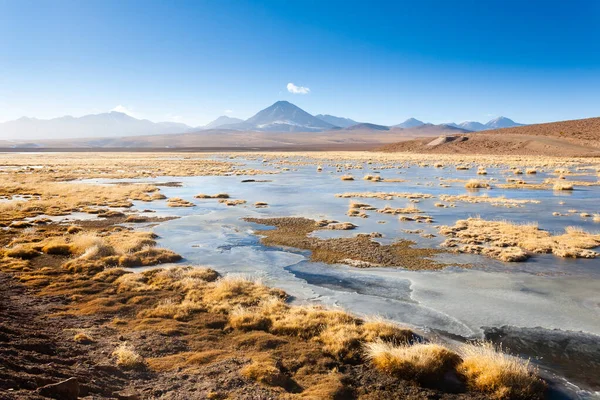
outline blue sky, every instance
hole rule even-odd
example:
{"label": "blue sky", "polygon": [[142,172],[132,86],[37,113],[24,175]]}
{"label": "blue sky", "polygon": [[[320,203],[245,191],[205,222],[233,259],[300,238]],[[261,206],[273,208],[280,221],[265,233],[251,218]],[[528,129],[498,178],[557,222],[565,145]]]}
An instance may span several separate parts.
{"label": "blue sky", "polygon": [[[199,126],[224,114],[245,118],[278,100],[288,100],[314,114],[325,113],[382,124],[395,124],[412,117],[436,123],[470,120],[486,121],[500,114],[525,123],[529,123],[600,116],[600,1],[483,0],[477,1],[293,1],[289,0],[265,1],[186,1],[0,0],[0,122],[24,116],[43,118],[104,112],[118,107],[136,116],[158,121],[171,120]],[[307,94],[291,94],[286,87],[288,83],[311,89]]]}

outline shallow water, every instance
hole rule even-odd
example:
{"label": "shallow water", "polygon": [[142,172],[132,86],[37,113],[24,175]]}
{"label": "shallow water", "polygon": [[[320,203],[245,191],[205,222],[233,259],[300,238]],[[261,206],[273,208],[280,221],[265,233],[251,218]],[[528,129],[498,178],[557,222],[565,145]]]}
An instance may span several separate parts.
{"label": "shallow water", "polygon": [[[164,201],[135,204],[136,209],[152,209],[155,216],[177,215],[181,218],[159,224],[153,229],[161,236],[160,244],[182,254],[186,264],[209,266],[222,273],[244,273],[262,278],[267,284],[284,289],[298,302],[311,301],[340,306],[354,313],[370,315],[376,314],[425,330],[434,330],[471,338],[482,337],[484,327],[514,326],[524,328],[538,327],[585,332],[600,335],[600,258],[589,260],[562,259],[551,255],[537,255],[522,263],[504,263],[479,256],[446,254],[438,257],[446,263],[473,263],[472,269],[451,267],[438,271],[411,271],[400,268],[381,268],[359,269],[343,265],[328,265],[310,262],[308,253],[297,249],[278,249],[262,246],[253,231],[266,227],[242,221],[244,217],[292,216],[353,222],[358,228],[351,231],[317,231],[319,237],[353,236],[359,233],[380,232],[385,236],[378,241],[389,243],[402,239],[414,240],[418,246],[436,247],[446,238],[438,235],[435,225],[454,225],[456,220],[478,215],[486,219],[504,219],[517,222],[538,222],[542,229],[559,232],[571,225],[598,232],[600,224],[579,216],[580,212],[599,213],[600,186],[578,187],[572,192],[557,192],[549,190],[498,189],[473,191],[464,190],[464,182],[444,182],[452,187],[441,187],[439,178],[482,179],[497,178],[500,184],[509,176],[535,183],[556,175],[543,174],[515,176],[502,169],[487,168],[488,176],[476,176],[476,168],[459,172],[452,168],[416,167],[379,170],[383,178],[403,178],[408,182],[372,182],[361,180],[365,174],[374,172],[375,165],[362,164],[364,169],[339,173],[324,163],[324,171],[317,174],[315,165],[289,167],[293,170],[270,175],[246,177],[234,176],[200,177],[157,177],[156,181],[182,181],[182,187],[160,187],[166,197],[180,197],[197,205],[191,208],[169,208]],[[369,218],[351,218],[345,215],[351,199],[334,197],[337,192],[428,192],[436,197],[422,200],[414,205],[435,219],[434,225],[398,221],[398,216],[367,211]],[[438,208],[434,206],[440,194],[488,194],[493,197],[540,200],[540,204],[527,204],[517,209],[456,202],[456,208]],[[246,205],[228,207],[214,199],[194,199],[197,193],[213,194],[226,192],[234,199],[248,200]],[[386,200],[365,198],[354,199],[380,208],[388,204],[394,207],[404,207],[410,204],[407,199]],[[402,229],[420,229],[439,236],[431,239],[405,233]],[[566,179],[596,181],[597,177],[591,174]],[[552,212],[566,213],[574,208],[578,212],[568,216],[553,217]],[[351,172],[356,181],[341,181],[340,176]],[[252,205],[258,201],[268,202],[268,208],[257,209]],[[248,166],[263,168],[258,161],[248,160]],[[241,183],[248,178],[270,181]]]}

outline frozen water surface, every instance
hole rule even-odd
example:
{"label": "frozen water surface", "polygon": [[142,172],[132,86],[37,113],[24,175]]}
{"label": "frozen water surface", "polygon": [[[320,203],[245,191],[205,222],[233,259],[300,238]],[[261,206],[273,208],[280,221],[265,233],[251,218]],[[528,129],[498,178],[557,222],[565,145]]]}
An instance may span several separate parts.
{"label": "frozen water surface", "polygon": [[[541,174],[516,176],[503,169],[487,168],[488,176],[476,176],[476,169],[457,171],[451,166],[444,168],[418,167],[372,170],[373,165],[362,164],[364,169],[338,173],[324,162],[324,171],[317,174],[315,165],[289,166],[291,170],[277,174],[256,176],[157,177],[156,181],[179,181],[182,187],[160,187],[166,197],[179,197],[197,204],[191,208],[169,208],[164,201],[136,204],[137,209],[153,209],[156,216],[174,215],[180,217],[160,224],[153,229],[161,237],[160,244],[182,254],[185,264],[209,266],[222,273],[244,273],[263,279],[267,284],[284,289],[298,302],[315,302],[339,306],[358,314],[379,315],[425,330],[436,330],[468,337],[481,337],[484,327],[509,325],[526,328],[537,327],[585,332],[600,335],[600,259],[585,260],[563,259],[549,255],[537,255],[522,263],[504,263],[479,256],[445,254],[438,257],[446,263],[471,263],[473,268],[450,267],[440,271],[410,271],[400,267],[359,269],[343,265],[327,265],[309,261],[310,253],[296,249],[266,248],[252,231],[270,228],[244,221],[243,217],[278,217],[291,216],[354,222],[359,228],[349,231],[320,231],[313,233],[320,237],[347,237],[362,233],[379,232],[383,234],[382,243],[391,243],[399,239],[413,239],[420,247],[437,247],[444,239],[433,226],[454,224],[456,220],[476,216],[520,222],[538,222],[542,229],[559,232],[568,226],[579,226],[589,231],[599,231],[600,224],[579,216],[580,212],[599,213],[600,186],[578,187],[569,193],[546,190],[500,189],[466,191],[463,182],[447,182],[439,179],[498,179],[498,183],[504,183],[507,177],[521,178],[532,184],[557,175]],[[346,192],[404,192],[433,194],[434,198],[421,200],[414,205],[435,219],[434,225],[399,221],[397,216],[367,211],[369,219],[346,217],[350,198],[336,198],[335,194]],[[455,208],[439,208],[434,206],[442,194],[487,194],[492,197],[539,200],[540,204],[529,204],[515,208],[457,202]],[[194,199],[197,193],[212,194],[226,192],[234,199],[248,200],[246,205],[228,207],[214,199]],[[403,207],[411,204],[408,199],[396,198],[392,200],[357,198],[356,200],[380,208],[384,206]],[[362,179],[366,173],[378,173],[385,178],[402,178],[408,182],[369,182]],[[429,240],[402,231],[406,229],[422,229],[437,236]],[[598,177],[590,174],[566,179],[596,181]],[[340,181],[340,175],[349,173],[355,177],[355,181]],[[268,202],[268,208],[255,209],[253,203]],[[568,210],[578,210],[568,216],[552,216],[554,211],[568,214]],[[250,159],[247,166],[267,168]],[[269,181],[242,183],[243,178]]]}
{"label": "frozen water surface", "polygon": [[[153,229],[161,236],[160,244],[181,254],[189,264],[207,265],[223,273],[246,273],[262,278],[266,283],[284,289],[298,301],[314,301],[341,306],[356,313],[377,314],[425,329],[437,329],[464,336],[480,336],[483,326],[511,325],[579,330],[600,335],[600,259],[586,260],[561,259],[550,255],[538,255],[523,263],[505,263],[474,255],[441,255],[440,260],[459,263],[468,262],[475,266],[470,269],[452,267],[437,271],[411,271],[400,268],[359,269],[343,265],[328,265],[310,262],[308,253],[297,249],[275,249],[262,246],[253,231],[267,227],[242,221],[244,217],[268,217],[291,216],[354,222],[359,228],[349,231],[319,231],[314,234],[322,238],[352,236],[361,233],[380,232],[385,236],[378,241],[389,243],[402,239],[414,240],[420,247],[437,247],[444,239],[433,226],[453,223],[458,219],[479,215],[487,219],[504,219],[517,222],[538,222],[541,228],[557,232],[572,224],[591,231],[600,230],[600,224],[579,216],[580,212],[599,213],[600,186],[578,187],[571,194],[546,190],[502,189],[467,191],[463,182],[448,182],[439,179],[497,179],[500,184],[508,177],[521,178],[533,183],[557,176],[545,173],[517,176],[506,172],[506,168],[487,168],[488,176],[476,176],[476,168],[459,172],[451,166],[442,169],[430,167],[393,168],[376,171],[377,165],[362,164],[364,169],[336,173],[335,168],[323,163],[324,171],[317,174],[315,165],[289,166],[291,170],[271,175],[252,176],[158,177],[156,181],[179,181],[182,187],[160,187],[167,197],[179,197],[197,204],[191,208],[169,208],[164,201],[136,204],[137,209],[153,209],[156,216],[176,215],[181,218],[159,224]],[[346,192],[404,192],[433,194],[434,198],[420,200],[414,205],[435,219],[434,225],[400,221],[397,216],[367,211],[369,218],[351,218],[345,215],[352,199],[338,198],[334,194]],[[516,208],[456,202],[456,208],[439,208],[434,206],[440,194],[487,194],[492,197],[539,200],[540,204],[529,204]],[[228,207],[214,199],[194,199],[197,193],[212,194],[226,192],[234,199],[248,200],[246,205]],[[380,208],[384,206],[403,207],[411,204],[408,199],[396,198],[392,200],[357,198],[356,200]],[[408,182],[372,182],[361,180],[366,173],[378,173],[384,178],[401,178]],[[406,229],[421,229],[438,236],[430,240],[402,231]],[[596,181],[596,176],[571,176],[567,179]],[[579,211],[569,216],[554,217],[551,212],[567,213],[572,209]],[[268,202],[268,208],[257,209],[252,205],[258,201]],[[340,181],[340,175],[351,173],[355,181]],[[257,161],[248,159],[247,166],[267,168]],[[269,180],[265,182],[240,182],[245,179]],[[440,187],[441,182],[452,187]]]}

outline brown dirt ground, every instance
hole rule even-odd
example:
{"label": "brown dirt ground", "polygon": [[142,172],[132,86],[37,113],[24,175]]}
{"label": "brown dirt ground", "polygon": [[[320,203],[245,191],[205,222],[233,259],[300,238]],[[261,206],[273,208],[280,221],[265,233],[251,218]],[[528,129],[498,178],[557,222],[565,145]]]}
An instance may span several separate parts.
{"label": "brown dirt ground", "polygon": [[559,156],[600,156],[600,118],[590,118],[581,120],[565,121],[486,131],[463,135],[469,139],[461,142],[452,142],[436,146],[426,146],[432,138],[422,138],[383,146],[379,150],[387,152],[401,152],[434,153],[446,154],[450,153],[467,154],[528,155]]}

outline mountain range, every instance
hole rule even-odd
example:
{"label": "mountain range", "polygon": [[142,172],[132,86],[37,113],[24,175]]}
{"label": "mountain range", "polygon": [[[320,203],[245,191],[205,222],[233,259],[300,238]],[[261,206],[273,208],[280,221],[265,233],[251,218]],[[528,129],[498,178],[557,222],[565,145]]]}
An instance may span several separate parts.
{"label": "mountain range", "polygon": [[205,126],[192,127],[182,123],[168,122],[154,122],[144,119],[138,119],[123,113],[113,111],[108,113],[87,115],[79,118],[68,116],[45,120],[25,117],[0,124],[0,139],[13,140],[27,140],[81,138],[106,138],[200,132],[217,129],[222,130],[268,132],[315,132],[347,130],[358,131],[377,131],[416,130],[430,133],[452,131],[456,133],[463,133],[493,129],[522,126],[508,118],[500,117],[483,124],[478,122],[469,121],[458,124],[454,123],[435,125],[412,118],[394,126],[386,126],[363,122],[358,122],[352,119],[325,114],[312,115],[288,101],[278,101],[245,120],[223,115]]}

